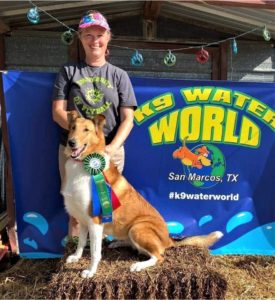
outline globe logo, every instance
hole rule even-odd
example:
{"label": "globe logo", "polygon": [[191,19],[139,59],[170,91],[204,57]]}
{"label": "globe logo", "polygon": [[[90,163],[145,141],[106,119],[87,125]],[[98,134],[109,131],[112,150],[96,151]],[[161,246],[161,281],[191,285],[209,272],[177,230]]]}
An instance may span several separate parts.
{"label": "globe logo", "polygon": [[205,155],[210,162],[207,164],[203,164],[203,160],[201,166],[189,166],[184,164],[184,171],[189,182],[196,187],[201,188],[210,188],[222,182],[223,177],[225,172],[226,166],[225,160],[222,152],[217,147],[210,144],[200,144],[191,149],[192,153],[199,155],[201,148],[207,149],[207,155]]}

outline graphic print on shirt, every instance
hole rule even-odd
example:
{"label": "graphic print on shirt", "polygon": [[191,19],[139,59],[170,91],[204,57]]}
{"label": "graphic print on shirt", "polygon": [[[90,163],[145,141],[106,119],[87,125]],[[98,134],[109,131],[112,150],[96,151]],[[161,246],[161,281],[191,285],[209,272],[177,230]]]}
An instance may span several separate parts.
{"label": "graphic print on shirt", "polygon": [[[81,89],[85,94],[85,99],[79,96],[75,96],[73,99],[75,107],[80,113],[86,117],[90,117],[95,115],[104,113],[112,104],[109,100],[104,100],[104,92],[93,83],[97,83],[102,85],[104,89],[108,88],[113,89],[113,87],[110,82],[106,79],[101,77],[84,77],[77,81]],[[92,82],[92,85],[88,84]],[[87,87],[83,86],[86,85]]]}

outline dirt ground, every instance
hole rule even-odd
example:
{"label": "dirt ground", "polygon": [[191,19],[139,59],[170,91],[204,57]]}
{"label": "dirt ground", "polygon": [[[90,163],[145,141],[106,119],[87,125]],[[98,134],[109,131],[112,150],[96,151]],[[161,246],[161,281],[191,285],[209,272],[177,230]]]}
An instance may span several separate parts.
{"label": "dirt ground", "polygon": [[[184,247],[180,249],[168,251],[165,255],[166,262],[160,266],[151,268],[138,274],[128,273],[128,265],[133,261],[145,259],[132,250],[107,249],[105,246],[103,253],[103,259],[99,267],[98,274],[92,279],[80,279],[80,272],[88,262],[89,251],[87,251],[80,263],[76,264],[69,268],[65,266],[64,259],[50,259],[32,260],[20,259],[12,266],[0,273],[0,299],[11,299],[82,299],[83,294],[87,300],[87,291],[93,284],[107,282],[109,278],[114,278],[120,284],[120,273],[124,273],[123,279],[127,278],[129,287],[129,280],[134,276],[139,280],[141,285],[149,281],[155,284],[154,277],[161,281],[162,271],[166,270],[166,279],[172,281],[183,280],[177,285],[169,286],[170,291],[163,298],[170,299],[175,298],[179,299],[181,295],[186,295],[187,299],[204,298],[213,299],[213,292],[199,291],[202,287],[203,278],[208,275],[207,282],[210,287],[214,285],[220,290],[219,298],[230,299],[275,299],[275,257],[263,256],[211,256],[207,253],[193,248]],[[186,285],[183,289],[188,289],[185,294],[176,293],[171,289],[187,283],[197,277],[196,286],[191,282],[190,286]],[[198,294],[194,293],[194,288],[198,289]],[[120,272],[119,267],[126,271]],[[182,273],[182,279],[177,275]],[[170,295],[179,295],[174,298]],[[146,280],[141,279],[146,275]],[[151,296],[151,299],[159,299]],[[108,298],[110,299],[111,291]]]}

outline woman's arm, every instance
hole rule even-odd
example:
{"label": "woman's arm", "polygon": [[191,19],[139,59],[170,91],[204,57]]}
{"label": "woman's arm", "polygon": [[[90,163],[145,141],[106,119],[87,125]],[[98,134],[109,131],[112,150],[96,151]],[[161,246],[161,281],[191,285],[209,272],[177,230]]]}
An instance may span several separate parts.
{"label": "woman's arm", "polygon": [[112,156],[113,153],[124,143],[131,131],[133,127],[134,123],[133,124],[134,116],[134,108],[132,107],[121,107],[120,110],[121,122],[118,128],[117,132],[115,136],[110,144],[106,146],[105,151],[108,155]]}
{"label": "woman's arm", "polygon": [[68,129],[68,125],[67,110],[67,100],[61,100],[57,99],[59,100],[54,100],[52,106],[52,112],[53,120],[61,126],[62,128],[67,129]]}

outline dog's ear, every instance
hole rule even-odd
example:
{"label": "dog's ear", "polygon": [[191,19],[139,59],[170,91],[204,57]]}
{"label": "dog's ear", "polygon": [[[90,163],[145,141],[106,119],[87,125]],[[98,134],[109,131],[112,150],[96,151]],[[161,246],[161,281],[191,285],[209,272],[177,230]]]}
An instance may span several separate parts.
{"label": "dog's ear", "polygon": [[96,115],[93,119],[93,121],[95,125],[96,130],[98,133],[98,130],[103,130],[103,126],[104,126],[106,122],[105,119],[106,119],[104,115],[100,114],[98,115]]}
{"label": "dog's ear", "polygon": [[80,117],[79,113],[75,110],[71,111],[68,111],[67,115],[69,124],[71,124],[76,118]]}

